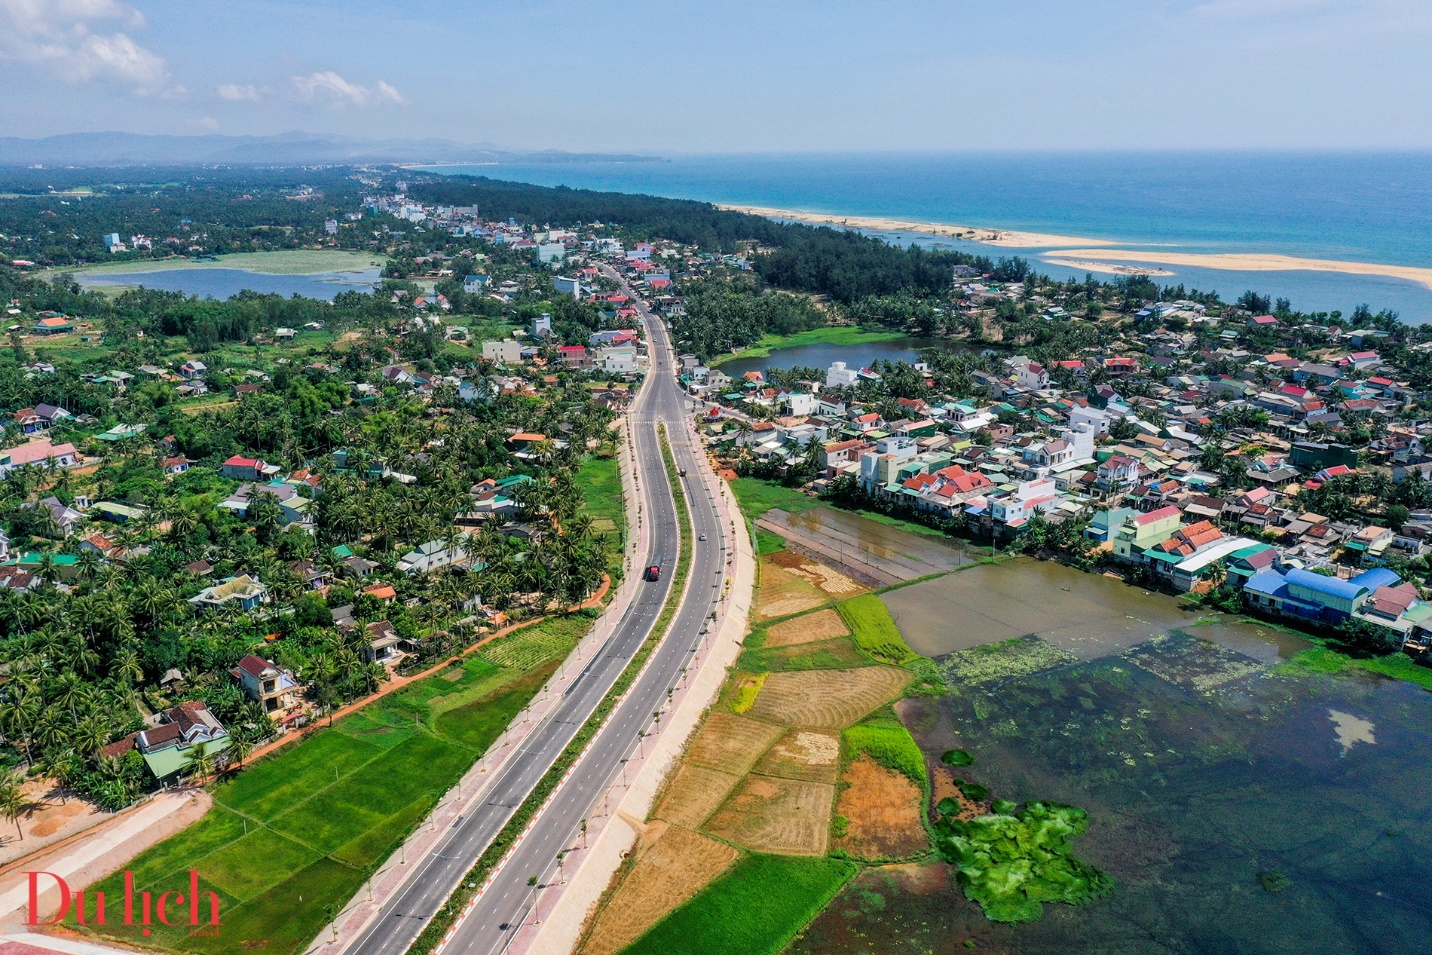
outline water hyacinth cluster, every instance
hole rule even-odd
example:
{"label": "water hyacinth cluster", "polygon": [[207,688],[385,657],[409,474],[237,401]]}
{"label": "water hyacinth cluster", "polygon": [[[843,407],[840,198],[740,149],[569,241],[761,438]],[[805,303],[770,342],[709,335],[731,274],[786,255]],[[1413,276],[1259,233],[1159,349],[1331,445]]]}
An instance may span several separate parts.
{"label": "water hyacinth cluster", "polygon": [[1088,814],[1076,807],[1044,802],[1029,802],[1022,809],[1008,800],[995,799],[989,813],[961,823],[942,802],[941,817],[934,825],[936,850],[957,869],[957,879],[969,899],[979,904],[988,919],[1003,922],[1031,922],[1041,917],[1044,903],[1085,904],[1106,896],[1115,886],[1112,877],[1075,857],[1069,842],[1088,828]]}

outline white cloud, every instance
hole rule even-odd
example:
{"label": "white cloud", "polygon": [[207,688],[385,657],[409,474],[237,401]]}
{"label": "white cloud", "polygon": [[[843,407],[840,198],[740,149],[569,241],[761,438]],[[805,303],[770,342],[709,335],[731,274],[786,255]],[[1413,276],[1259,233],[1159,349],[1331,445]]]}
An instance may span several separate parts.
{"label": "white cloud", "polygon": [[217,93],[221,99],[232,102],[247,101],[258,102],[260,98],[258,89],[254,85],[222,84],[217,89]]}
{"label": "white cloud", "polygon": [[0,60],[43,65],[69,82],[103,81],[128,87],[143,95],[176,91],[169,87],[166,60],[134,41],[125,31],[112,29],[115,25],[142,30],[145,20],[137,10],[117,0],[0,0]]}
{"label": "white cloud", "polygon": [[392,104],[404,105],[407,101],[399,91],[385,81],[379,81],[373,88],[353,83],[333,71],[323,71],[304,76],[292,77],[294,92],[300,102],[326,105],[337,108],[349,106],[364,107]]}
{"label": "white cloud", "polygon": [[202,117],[202,118],[186,120],[186,125],[191,127],[209,131],[216,130],[219,126],[218,121],[212,117]]}

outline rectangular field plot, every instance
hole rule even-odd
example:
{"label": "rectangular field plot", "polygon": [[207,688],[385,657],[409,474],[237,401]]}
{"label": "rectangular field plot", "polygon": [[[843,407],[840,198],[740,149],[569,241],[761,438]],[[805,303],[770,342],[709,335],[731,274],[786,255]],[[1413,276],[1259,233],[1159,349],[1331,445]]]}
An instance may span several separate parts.
{"label": "rectangular field plot", "polygon": [[746,777],[724,806],[703,826],[708,832],[760,852],[791,855],[823,855],[826,851],[835,787],[829,784],[754,775]]}

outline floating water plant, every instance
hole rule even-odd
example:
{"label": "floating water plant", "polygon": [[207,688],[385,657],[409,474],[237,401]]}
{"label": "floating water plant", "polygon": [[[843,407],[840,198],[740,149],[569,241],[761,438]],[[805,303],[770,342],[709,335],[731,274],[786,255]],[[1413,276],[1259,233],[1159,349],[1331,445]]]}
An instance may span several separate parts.
{"label": "floating water plant", "polygon": [[945,766],[956,766],[963,767],[971,765],[974,761],[974,757],[966,751],[958,749],[951,749],[942,754],[941,761]]}
{"label": "floating water plant", "polygon": [[1082,809],[1053,803],[1030,802],[1021,810],[1007,800],[997,800],[997,810],[964,823],[944,811],[948,800],[941,800],[942,818],[935,823],[935,847],[942,857],[957,868],[957,879],[968,898],[980,905],[989,920],[1003,922],[1034,921],[1041,917],[1044,903],[1085,904],[1106,896],[1115,887],[1111,876],[1075,857],[1069,842],[1088,828],[1088,816]]}
{"label": "floating water plant", "polygon": [[967,799],[977,803],[982,802],[989,797],[988,789],[983,785],[955,777],[953,781]]}

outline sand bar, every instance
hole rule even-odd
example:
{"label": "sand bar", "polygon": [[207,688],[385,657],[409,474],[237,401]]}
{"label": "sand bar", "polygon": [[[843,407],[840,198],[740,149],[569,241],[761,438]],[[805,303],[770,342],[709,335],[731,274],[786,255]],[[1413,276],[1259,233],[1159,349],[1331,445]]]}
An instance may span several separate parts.
{"label": "sand bar", "polygon": [[1013,248],[1045,248],[1059,246],[1113,244],[1102,240],[1049,234],[982,228],[951,224],[924,222],[883,217],[849,216],[788,210],[757,206],[718,204],[718,208],[768,217],[811,223],[840,225],[852,228],[886,231],[916,232],[967,240],[989,245]]}
{"label": "sand bar", "polygon": [[1432,268],[1304,258],[1272,254],[1239,253],[1233,254],[1191,253],[1110,249],[1076,249],[1056,254],[1061,264],[1087,257],[1114,262],[1140,262],[1246,272],[1313,271],[1382,276],[1414,281],[1432,290]]}
{"label": "sand bar", "polygon": [[1045,255],[1041,259],[1050,264],[1079,269],[1095,273],[1121,275],[1139,275],[1161,277],[1174,276],[1175,272],[1157,267],[1119,264],[1081,259],[1071,259],[1058,255]]}

